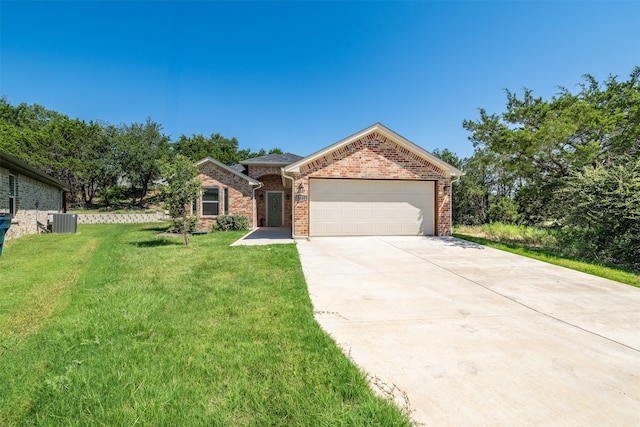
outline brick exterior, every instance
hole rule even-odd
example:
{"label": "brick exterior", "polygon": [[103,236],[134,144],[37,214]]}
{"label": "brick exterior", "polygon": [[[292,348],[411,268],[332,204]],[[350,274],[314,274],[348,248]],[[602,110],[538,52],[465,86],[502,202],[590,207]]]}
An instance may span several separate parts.
{"label": "brick exterior", "polygon": [[[435,190],[437,211],[435,215],[435,230],[438,235],[450,235],[451,231],[450,196],[444,193],[444,186],[450,186],[450,180],[447,173],[427,160],[400,146],[380,133],[374,132],[309,163],[300,167],[300,173],[295,176],[294,188],[298,188],[301,182],[305,189],[305,193],[308,197],[309,178],[315,177],[322,178],[390,179],[407,180],[428,180],[436,182]],[[309,236],[309,196],[306,201],[295,201],[294,236]]]}
{"label": "brick exterior", "polygon": [[247,172],[248,176],[257,180],[262,181],[261,178],[266,175],[274,175],[281,176],[281,168],[272,166],[253,166],[249,165],[251,166],[247,166],[248,170]]}
{"label": "brick exterior", "polygon": [[38,230],[36,220],[46,225],[48,213],[60,213],[63,208],[62,191],[55,187],[22,174],[12,173],[7,169],[0,167],[0,212],[9,212],[9,174],[13,175],[15,179],[16,191],[15,201],[16,213],[9,229],[5,236],[7,240],[29,234],[36,234]]}
{"label": "brick exterior", "polygon": [[[228,203],[230,215],[244,215],[248,217],[250,226],[255,227],[256,223],[253,208],[252,191],[252,187],[247,180],[239,176],[221,168],[214,164],[210,163],[205,163],[198,167],[201,173],[197,177],[202,181],[202,187],[219,187],[219,200],[220,214],[224,214],[224,188],[228,188],[229,199]],[[199,227],[203,229],[209,229],[216,220],[217,216],[204,216],[201,214],[202,210],[202,197],[197,202],[197,214],[200,218],[200,222]]]}

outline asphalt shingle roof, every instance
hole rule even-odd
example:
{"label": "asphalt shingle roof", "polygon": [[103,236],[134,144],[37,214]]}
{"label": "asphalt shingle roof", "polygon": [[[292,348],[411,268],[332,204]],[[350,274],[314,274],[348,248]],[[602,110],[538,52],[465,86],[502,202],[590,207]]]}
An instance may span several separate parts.
{"label": "asphalt shingle roof", "polygon": [[296,162],[304,157],[294,154],[290,153],[284,153],[282,154],[270,154],[245,160],[240,163],[243,165],[262,164],[287,165]]}

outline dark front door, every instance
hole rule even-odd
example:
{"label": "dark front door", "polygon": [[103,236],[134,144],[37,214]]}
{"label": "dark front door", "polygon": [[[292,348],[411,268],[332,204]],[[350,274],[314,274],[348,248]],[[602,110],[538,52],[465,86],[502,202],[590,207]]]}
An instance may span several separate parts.
{"label": "dark front door", "polygon": [[283,222],[283,218],[282,205],[283,198],[282,193],[273,193],[269,192],[271,193],[267,193],[267,226],[272,227],[278,227],[282,226]]}

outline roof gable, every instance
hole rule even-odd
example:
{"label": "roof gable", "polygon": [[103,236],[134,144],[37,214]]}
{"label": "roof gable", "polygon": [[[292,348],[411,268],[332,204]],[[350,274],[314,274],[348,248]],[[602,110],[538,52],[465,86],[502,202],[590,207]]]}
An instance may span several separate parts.
{"label": "roof gable", "polygon": [[199,167],[207,163],[211,163],[224,170],[232,174],[240,177],[245,180],[251,185],[255,185],[257,186],[262,184],[258,181],[231,167],[224,164],[210,157],[205,158],[200,160],[196,162],[196,166]]}
{"label": "roof gable", "polygon": [[392,141],[401,147],[433,164],[447,172],[452,176],[463,176],[463,172],[408,140],[379,123],[377,123],[361,131],[325,148],[282,168],[284,173],[298,173],[303,166],[313,162],[318,159],[342,148],[368,135],[375,133],[379,133]]}

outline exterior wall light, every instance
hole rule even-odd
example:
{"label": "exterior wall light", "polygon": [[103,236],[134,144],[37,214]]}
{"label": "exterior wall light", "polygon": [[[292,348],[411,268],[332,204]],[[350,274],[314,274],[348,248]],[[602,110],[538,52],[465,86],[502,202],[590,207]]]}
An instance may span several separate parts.
{"label": "exterior wall light", "polygon": [[303,194],[305,189],[304,184],[301,182],[298,187],[297,190],[298,194]]}

